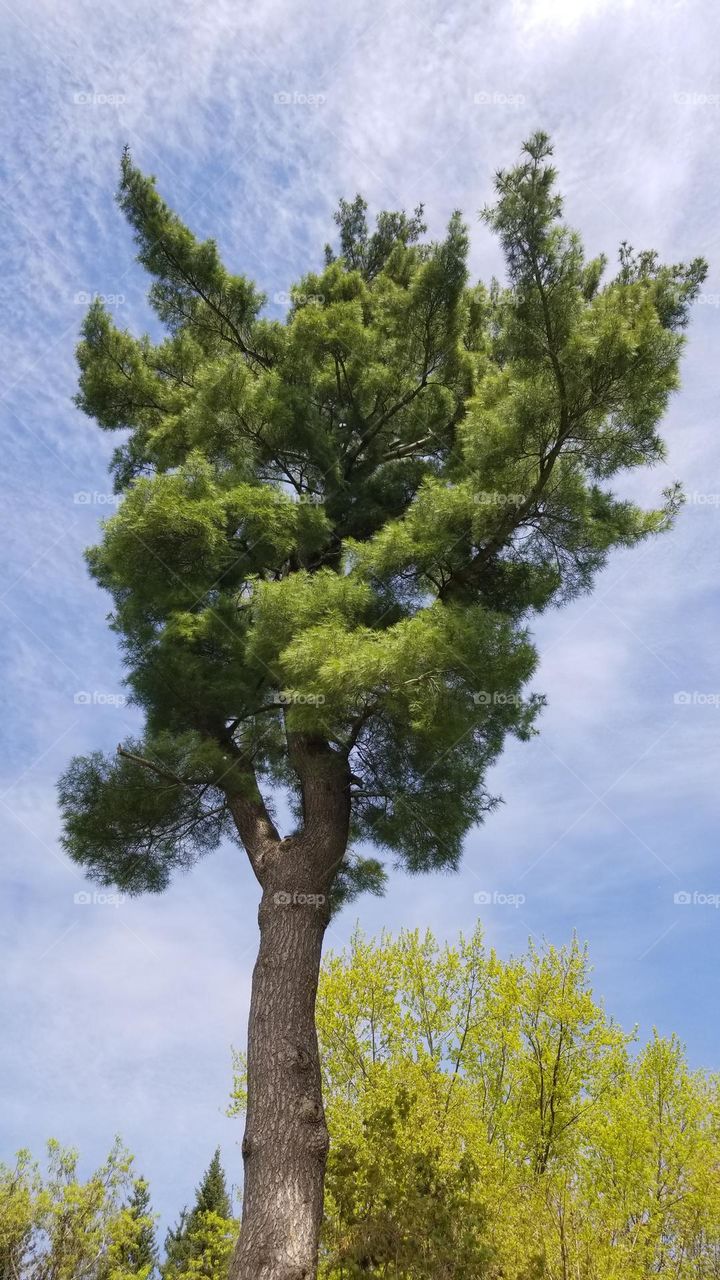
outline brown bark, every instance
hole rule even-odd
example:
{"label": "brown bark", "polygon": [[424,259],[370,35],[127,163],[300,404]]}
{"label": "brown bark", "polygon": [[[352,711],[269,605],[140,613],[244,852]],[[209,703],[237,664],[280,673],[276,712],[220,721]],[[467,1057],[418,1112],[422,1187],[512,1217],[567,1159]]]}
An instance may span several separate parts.
{"label": "brown bark", "polygon": [[236,825],[263,890],[259,911],[260,945],[253,976],[248,1033],[247,1119],[243,1142],[244,1176],[242,1225],[230,1271],[230,1280],[308,1280],[315,1274],[323,1203],[324,1174],[329,1142],[322,1101],[320,1065],[315,1020],[315,1003],[323,940],[328,921],[330,889],[348,843],[349,781],[346,762],[323,744],[295,743],[292,757],[303,795],[303,827],[297,835],[281,841],[260,800],[229,798]]}

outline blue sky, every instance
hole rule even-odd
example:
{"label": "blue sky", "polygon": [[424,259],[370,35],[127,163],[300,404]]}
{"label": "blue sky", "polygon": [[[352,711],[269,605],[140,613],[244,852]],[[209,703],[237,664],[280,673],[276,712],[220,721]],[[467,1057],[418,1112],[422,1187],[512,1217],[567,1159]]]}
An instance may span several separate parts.
{"label": "blue sky", "polygon": [[86,886],[59,849],[54,782],[72,754],[117,743],[137,722],[122,700],[122,673],[104,598],[86,575],[81,554],[110,508],[106,465],[112,443],[73,407],[74,347],[87,299],[100,292],[120,323],[138,332],[150,322],[129,232],[112,200],[123,143],[199,235],[216,235],[230,269],[256,277],[278,315],[293,279],[320,260],[338,198],[362,191],[374,209],[424,205],[434,234],[458,205],[472,222],[472,270],[483,279],[502,269],[497,245],[477,219],[497,168],[512,162],[524,137],[540,126],[553,135],[569,221],[580,229],[589,252],[615,254],[622,239],[675,260],[706,254],[711,269],[693,318],[680,393],[667,416],[668,462],[627,487],[650,503],[664,485],[680,477],[690,497],[673,534],[613,559],[590,596],[535,626],[543,660],[533,686],[549,698],[538,739],[508,748],[490,781],[506,802],[469,841],[461,874],[413,879],[395,873],[384,900],[362,899],[332,924],[329,944],[341,947],[359,915],[367,931],[421,925],[449,938],[483,920],[489,941],[504,954],[524,949],[530,934],[561,945],[576,930],[590,945],[597,991],[624,1025],[678,1031],[695,1066],[720,1067],[720,910],[704,899],[720,893],[718,842],[720,444],[718,438],[720,251],[718,148],[720,11],[700,0],[511,0],[495,5],[426,1],[339,5],[268,0],[246,7],[229,0],[107,4],[3,1],[0,172],[3,340],[0,344],[4,550],[0,588],[3,744],[0,764],[2,995],[0,1159],[25,1144],[39,1153],[48,1135],[80,1146],[85,1169],[101,1159],[118,1131],[134,1151],[165,1219],[186,1201],[218,1142],[232,1181],[240,1177],[239,1124],[223,1115],[230,1085],[230,1046],[243,1044],[256,933],[256,886],[240,850],[228,847],[199,865],[163,896],[121,903],[74,901]]}

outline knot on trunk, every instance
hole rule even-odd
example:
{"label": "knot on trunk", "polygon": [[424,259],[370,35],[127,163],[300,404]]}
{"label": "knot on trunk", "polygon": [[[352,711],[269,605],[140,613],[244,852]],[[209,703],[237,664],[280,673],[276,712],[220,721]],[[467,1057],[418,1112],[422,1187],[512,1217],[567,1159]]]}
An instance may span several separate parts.
{"label": "knot on trunk", "polygon": [[309,1131],[309,1135],[308,1149],[323,1167],[327,1158],[330,1145],[330,1138],[327,1126],[324,1122]]}
{"label": "knot on trunk", "polygon": [[306,1051],[302,1045],[288,1043],[285,1050],[285,1061],[287,1065],[295,1068],[302,1073],[309,1070],[313,1063],[313,1059],[310,1054]]}
{"label": "knot on trunk", "polygon": [[329,1132],[325,1121],[324,1110],[321,1102],[306,1095],[301,1102],[299,1113],[300,1119],[308,1125],[307,1140],[307,1149],[320,1164],[324,1166],[330,1145]]}
{"label": "knot on trunk", "polygon": [[300,1119],[310,1124],[318,1124],[324,1121],[324,1110],[321,1102],[309,1096],[307,1096],[302,1099],[299,1110]]}

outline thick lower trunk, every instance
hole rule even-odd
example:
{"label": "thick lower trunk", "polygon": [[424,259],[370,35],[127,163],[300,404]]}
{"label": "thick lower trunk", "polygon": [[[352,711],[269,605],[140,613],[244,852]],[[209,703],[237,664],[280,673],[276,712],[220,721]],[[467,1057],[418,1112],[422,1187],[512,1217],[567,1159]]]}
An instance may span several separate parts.
{"label": "thick lower trunk", "polygon": [[348,846],[351,777],[346,755],[319,739],[288,732],[289,757],[300,787],[302,802],[302,827],[294,836],[281,840],[252,777],[250,786],[228,793],[229,807],[263,893],[259,912],[260,946],[253,977],[248,1037],[246,1130],[243,1142],[244,1172],[243,1211],[239,1240],[230,1270],[230,1280],[310,1280],[315,1275],[322,1215],[324,1174],[329,1141],[322,1103],[320,1062],[315,1024],[315,1005],[323,939],[329,915],[329,893]]}
{"label": "thick lower trunk", "polygon": [[327,878],[313,875],[313,859],[295,858],[287,847],[284,856],[266,870],[259,914],[260,946],[253,977],[248,1037],[248,1085],[246,1130],[243,1142],[244,1171],[243,1216],[238,1244],[230,1271],[230,1280],[304,1280],[315,1275],[323,1202],[323,1184],[329,1139],[322,1105],[320,1068],[315,1019],[315,1003],[323,939],[328,919]]}

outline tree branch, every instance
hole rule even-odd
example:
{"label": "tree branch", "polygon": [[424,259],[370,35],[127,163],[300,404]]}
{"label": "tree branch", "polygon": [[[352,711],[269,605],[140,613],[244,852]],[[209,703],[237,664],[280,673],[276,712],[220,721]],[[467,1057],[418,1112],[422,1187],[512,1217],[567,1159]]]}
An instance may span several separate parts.
{"label": "tree branch", "polygon": [[177,785],[187,786],[192,784],[189,780],[183,778],[162,766],[158,765],[144,757],[130,752],[126,750],[120,745],[117,746],[117,755],[133,762],[153,772],[158,776]]}

